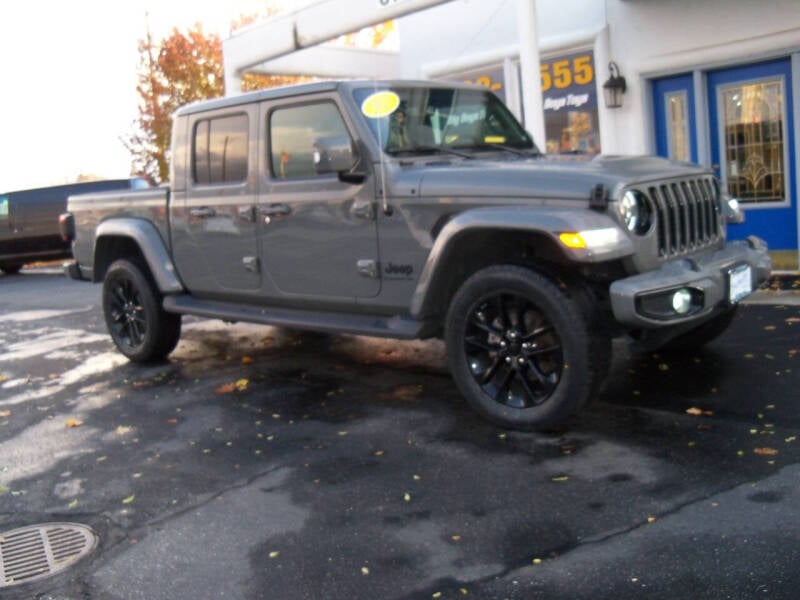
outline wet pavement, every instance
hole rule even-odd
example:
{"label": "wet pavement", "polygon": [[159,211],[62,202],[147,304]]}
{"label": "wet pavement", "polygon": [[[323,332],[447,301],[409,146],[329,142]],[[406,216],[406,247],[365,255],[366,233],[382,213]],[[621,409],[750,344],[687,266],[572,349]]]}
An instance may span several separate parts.
{"label": "wet pavement", "polygon": [[559,431],[532,434],[503,431],[478,419],[464,405],[447,374],[442,344],[294,333],[266,327],[186,319],[182,341],[168,363],[145,367],[132,365],[114,351],[97,305],[100,287],[65,280],[55,270],[39,269],[0,279],[0,532],[35,523],[66,521],[88,524],[100,535],[99,549],[64,573],[38,583],[3,589],[0,597],[145,599],[212,598],[330,599],[377,598],[794,598],[800,586],[800,441],[800,308],[795,291],[765,292],[741,308],[732,328],[706,349],[681,355],[633,355],[618,341],[608,383],[595,401]]}

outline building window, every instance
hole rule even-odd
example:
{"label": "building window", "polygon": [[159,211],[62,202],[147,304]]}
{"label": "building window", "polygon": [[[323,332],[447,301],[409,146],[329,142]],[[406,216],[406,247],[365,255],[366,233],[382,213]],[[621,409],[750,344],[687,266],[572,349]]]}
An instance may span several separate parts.
{"label": "building window", "polygon": [[505,103],[507,102],[505,86],[505,78],[503,64],[491,65],[475,69],[452,74],[442,77],[441,80],[481,85],[489,89],[493,92]]}
{"label": "building window", "polygon": [[241,114],[199,121],[195,126],[193,140],[193,175],[195,183],[203,185],[244,182],[247,178],[248,168],[247,152],[248,146],[248,115]]}
{"label": "building window", "polygon": [[666,106],[665,113],[667,117],[667,143],[668,157],[673,160],[687,162],[691,161],[690,152],[688,106],[688,96],[685,90],[664,94]]}
{"label": "building window", "polygon": [[786,198],[785,163],[785,100],[783,79],[768,79],[720,87],[719,92],[719,102],[723,121],[722,134],[723,177],[727,184],[729,192],[741,202],[750,203],[784,202]]}
{"label": "building window", "polygon": [[542,60],[540,73],[543,99],[547,154],[567,153],[596,154],[601,152],[593,51],[587,50],[582,52],[572,53]]}
{"label": "building window", "polygon": [[279,109],[272,112],[270,120],[270,149],[272,173],[274,177],[281,179],[309,178],[317,176],[314,160],[314,141],[320,138],[335,137],[349,137],[349,133],[336,105],[331,102],[316,103]]}

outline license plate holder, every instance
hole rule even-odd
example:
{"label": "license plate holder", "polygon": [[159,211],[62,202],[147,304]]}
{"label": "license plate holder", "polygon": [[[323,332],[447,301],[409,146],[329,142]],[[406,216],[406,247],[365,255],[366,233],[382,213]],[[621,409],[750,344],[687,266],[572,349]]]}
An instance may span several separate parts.
{"label": "license plate holder", "polygon": [[728,271],[728,275],[729,303],[736,304],[753,292],[752,283],[752,268],[745,264],[733,268]]}

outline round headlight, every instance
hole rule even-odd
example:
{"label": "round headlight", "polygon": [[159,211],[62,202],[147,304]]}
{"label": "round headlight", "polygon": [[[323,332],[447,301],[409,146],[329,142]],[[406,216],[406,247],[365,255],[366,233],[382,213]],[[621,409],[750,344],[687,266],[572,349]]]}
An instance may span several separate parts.
{"label": "round headlight", "polygon": [[619,204],[620,215],[626,227],[630,232],[642,235],[646,233],[650,228],[652,218],[652,214],[649,203],[644,195],[637,191],[629,190],[624,195]]}

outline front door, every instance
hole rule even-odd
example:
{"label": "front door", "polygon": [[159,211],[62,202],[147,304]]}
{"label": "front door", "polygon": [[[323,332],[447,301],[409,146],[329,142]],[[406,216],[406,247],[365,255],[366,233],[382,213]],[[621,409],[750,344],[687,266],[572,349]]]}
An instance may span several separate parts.
{"label": "front door", "polygon": [[793,96],[790,58],[758,64],[710,72],[708,77],[709,111],[711,134],[710,144],[713,164],[724,186],[740,203],[746,214],[746,223],[729,227],[729,238],[738,239],[754,234],[766,240],[773,254],[775,268],[796,269],[798,253],[798,209],[795,164],[795,143],[793,125]]}
{"label": "front door", "polygon": [[685,162],[698,162],[695,120],[695,103],[693,79],[692,73],[653,80],[653,91],[656,143],[657,154],[668,159]]}
{"label": "front door", "polygon": [[313,100],[265,102],[262,106],[262,125],[268,132],[266,143],[261,152],[266,169],[261,178],[258,207],[261,255],[265,273],[265,293],[286,299],[347,299],[376,296],[380,290],[374,177],[368,168],[363,181],[344,181],[336,174],[316,174],[314,158],[314,141],[323,138],[354,138],[334,95],[322,95]]}

